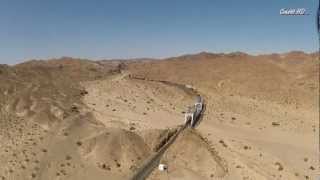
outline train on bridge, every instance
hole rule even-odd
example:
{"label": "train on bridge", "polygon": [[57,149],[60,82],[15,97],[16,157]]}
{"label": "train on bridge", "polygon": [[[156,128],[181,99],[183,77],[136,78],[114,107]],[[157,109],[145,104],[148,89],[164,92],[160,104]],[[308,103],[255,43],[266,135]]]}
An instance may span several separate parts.
{"label": "train on bridge", "polygon": [[199,95],[196,96],[196,101],[194,105],[194,106],[189,107],[186,113],[185,114],[185,124],[190,127],[193,128],[195,127],[199,120],[204,109],[204,103],[203,98]]}

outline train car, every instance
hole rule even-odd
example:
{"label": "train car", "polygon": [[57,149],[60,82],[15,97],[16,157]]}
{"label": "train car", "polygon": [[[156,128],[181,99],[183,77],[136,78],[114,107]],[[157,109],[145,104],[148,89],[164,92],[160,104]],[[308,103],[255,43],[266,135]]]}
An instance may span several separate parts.
{"label": "train car", "polygon": [[203,110],[203,106],[204,106],[202,97],[199,94],[196,98],[196,100],[194,106],[188,108],[188,110],[185,114],[185,123],[189,125],[190,127],[194,127],[195,126],[197,122],[200,117]]}
{"label": "train car", "polygon": [[196,101],[194,105],[194,109],[195,109],[193,118],[190,125],[192,127],[194,127],[199,119],[201,115],[203,108],[203,100],[201,96],[199,94],[196,98]]}
{"label": "train car", "polygon": [[191,123],[192,122],[193,122],[195,111],[196,111],[194,107],[192,106],[190,107],[188,107],[188,109],[186,113],[185,114],[185,124],[190,125]]}

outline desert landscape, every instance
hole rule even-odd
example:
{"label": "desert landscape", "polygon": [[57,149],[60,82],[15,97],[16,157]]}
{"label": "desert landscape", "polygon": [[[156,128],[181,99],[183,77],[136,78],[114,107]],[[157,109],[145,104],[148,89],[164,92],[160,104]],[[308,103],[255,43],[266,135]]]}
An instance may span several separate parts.
{"label": "desert landscape", "polygon": [[193,104],[197,93],[204,98],[206,107],[200,121],[196,127],[184,129],[161,157],[160,162],[167,165],[167,171],[160,171],[155,167],[146,179],[155,180],[315,180],[319,177],[319,64],[318,53],[306,53],[298,51],[279,54],[251,55],[242,52],[228,53],[212,53],[206,52],[161,59],[108,60],[95,61],[65,57],[57,59],[27,61],[14,65],[0,65],[0,180],[23,180],[27,179],[50,180],[117,180],[128,179],[141,168],[148,158],[163,146],[184,122],[184,114],[189,106]]}

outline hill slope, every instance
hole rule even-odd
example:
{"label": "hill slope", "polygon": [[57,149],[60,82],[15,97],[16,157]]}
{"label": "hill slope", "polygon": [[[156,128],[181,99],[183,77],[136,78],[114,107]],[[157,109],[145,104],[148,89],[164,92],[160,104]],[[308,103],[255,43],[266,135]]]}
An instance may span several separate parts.
{"label": "hill slope", "polygon": [[199,126],[194,130],[188,130],[182,134],[164,156],[162,161],[170,167],[167,175],[156,171],[151,175],[150,179],[190,179],[313,179],[317,173],[318,118],[319,66],[316,54],[307,54],[300,52],[254,56],[243,53],[217,54],[203,52],[195,55],[188,55],[161,60],[94,61],[66,58],[43,61],[31,61],[13,66],[0,65],[0,114],[0,178],[5,179],[124,179],[138,167],[148,155],[154,151],[172,128],[183,123],[183,113],[193,102],[194,95],[184,89],[185,85],[193,86],[205,99],[207,110]]}

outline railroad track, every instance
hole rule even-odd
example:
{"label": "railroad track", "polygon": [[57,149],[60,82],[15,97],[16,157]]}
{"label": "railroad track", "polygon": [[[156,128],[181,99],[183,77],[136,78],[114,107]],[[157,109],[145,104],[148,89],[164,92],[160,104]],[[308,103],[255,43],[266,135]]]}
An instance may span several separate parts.
{"label": "railroad track", "polygon": [[205,107],[203,101],[202,97],[198,95],[196,101],[194,110],[188,113],[189,114],[193,114],[192,118],[189,117],[191,116],[185,116],[185,122],[184,124],[179,126],[177,130],[167,141],[162,147],[158,149],[158,151],[151,154],[143,163],[129,178],[131,180],[145,180],[159,164],[161,159],[163,155],[166,151],[174,142],[181,132],[187,128],[193,128],[199,123],[199,119],[201,119],[203,114],[204,108]]}

